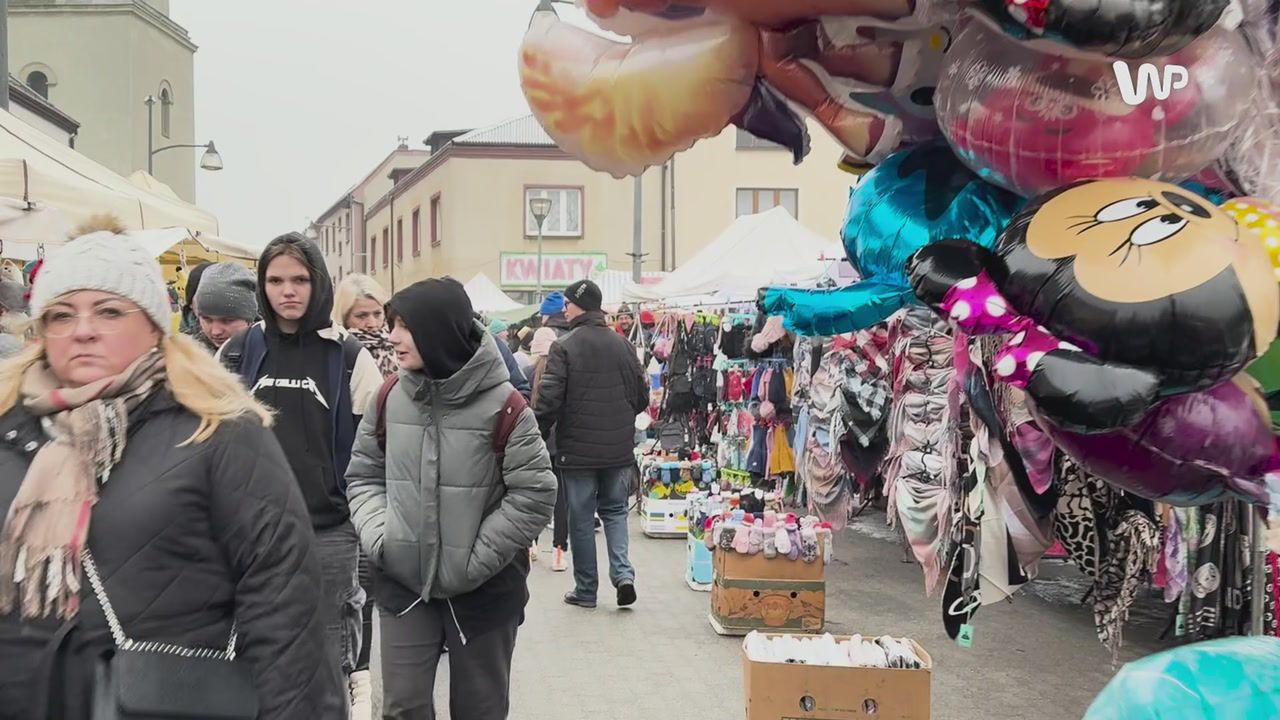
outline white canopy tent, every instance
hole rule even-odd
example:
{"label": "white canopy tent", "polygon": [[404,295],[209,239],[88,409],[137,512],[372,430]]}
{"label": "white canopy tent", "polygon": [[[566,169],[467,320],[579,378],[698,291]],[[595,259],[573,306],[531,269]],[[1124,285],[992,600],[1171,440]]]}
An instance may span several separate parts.
{"label": "white canopy tent", "polygon": [[[601,288],[603,297],[602,302],[603,306],[610,309],[616,308],[626,301],[625,293],[627,286],[631,284],[632,272],[621,270],[605,269],[594,274],[592,279]],[[642,273],[641,286],[647,286],[655,284],[664,280],[668,273],[655,271]]]}
{"label": "white canopy tent", "polygon": [[772,285],[812,287],[831,274],[835,266],[845,255],[839,244],[803,226],[781,206],[762,213],[740,217],[707,247],[655,285],[628,284],[624,290],[624,300],[650,302],[668,301],[672,298],[713,295],[726,301],[748,300],[754,298],[759,288]]}
{"label": "white canopy tent", "polygon": [[[7,112],[0,111],[0,198],[8,198],[26,204],[35,203],[62,211],[72,228],[95,215],[112,214],[128,229],[144,230],[177,227],[217,235],[218,223],[213,215],[176,197],[171,190],[157,191],[154,179],[130,181],[48,136]],[[63,236],[48,238],[46,244],[57,243]]]}
{"label": "white canopy tent", "polygon": [[472,302],[474,311],[482,313],[496,313],[509,312],[519,309],[523,306],[509,297],[484,273],[478,273],[463,286]]}

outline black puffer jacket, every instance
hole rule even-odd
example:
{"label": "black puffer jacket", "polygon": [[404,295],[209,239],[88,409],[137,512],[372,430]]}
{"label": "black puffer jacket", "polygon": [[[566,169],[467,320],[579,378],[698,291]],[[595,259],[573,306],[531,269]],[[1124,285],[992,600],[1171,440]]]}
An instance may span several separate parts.
{"label": "black puffer jacket", "polygon": [[[234,614],[239,626],[239,658],[254,667],[262,720],[305,720],[344,716],[342,684],[324,648],[325,638],[318,607],[321,576],[310,520],[285,458],[271,431],[248,420],[225,423],[207,442],[176,447],[193,433],[199,421],[162,389],[132,413],[124,459],[113,469],[93,511],[88,543],[126,634],[133,639],[167,641],[185,646],[224,648]],[[83,720],[88,718],[95,658],[113,645],[105,618],[86,581],[78,618],[63,626],[57,620],[20,621],[17,615],[0,616],[0,718]],[[6,516],[36,448],[45,441],[39,422],[17,408],[0,417],[0,519]]]}
{"label": "black puffer jacket", "polygon": [[649,406],[649,389],[633,345],[606,325],[604,314],[596,310],[580,316],[571,323],[572,330],[552,344],[535,409],[544,437],[554,426],[556,435],[556,466],[563,469],[591,469],[621,467],[634,463],[635,417]]}

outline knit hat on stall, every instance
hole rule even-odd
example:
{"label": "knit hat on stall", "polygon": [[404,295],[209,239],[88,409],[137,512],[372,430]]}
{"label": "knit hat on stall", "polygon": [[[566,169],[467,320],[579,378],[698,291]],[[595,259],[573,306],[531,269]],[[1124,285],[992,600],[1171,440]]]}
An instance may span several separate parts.
{"label": "knit hat on stall", "polygon": [[572,284],[565,290],[565,299],[567,303],[571,303],[582,310],[590,312],[600,310],[603,302],[603,295],[601,289],[593,281],[583,279]]}
{"label": "knit hat on stall", "polygon": [[564,311],[565,299],[562,293],[557,291],[549,294],[542,303],[540,309],[540,314],[544,316],[551,316],[556,315]]}
{"label": "knit hat on stall", "polygon": [[25,312],[27,304],[25,298],[27,291],[26,285],[22,282],[20,277],[16,280],[6,277],[0,277],[0,311],[7,312]]}
{"label": "knit hat on stall", "polygon": [[123,234],[124,230],[114,218],[94,218],[83,234],[64,245],[50,250],[33,286],[30,301],[30,316],[40,317],[48,305],[61,296],[81,290],[94,290],[113,294],[132,301],[143,310],[164,335],[172,333],[169,298],[165,282],[156,259],[139,243]]}
{"label": "knit hat on stall", "polygon": [[197,313],[210,317],[240,319],[252,322],[259,318],[256,277],[252,271],[241,265],[229,261],[208,266],[202,273],[199,286],[194,296],[194,306]]}

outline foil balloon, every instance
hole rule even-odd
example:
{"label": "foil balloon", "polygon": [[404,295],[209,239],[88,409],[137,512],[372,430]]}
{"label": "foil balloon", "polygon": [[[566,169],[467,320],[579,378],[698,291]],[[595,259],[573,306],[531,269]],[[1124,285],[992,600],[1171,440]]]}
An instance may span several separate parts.
{"label": "foil balloon", "polygon": [[1107,685],[1087,710],[1083,720],[1267,720],[1280,716],[1280,639],[1263,636],[1225,638],[1178,647],[1126,664]]}
{"label": "foil balloon", "polygon": [[660,0],[577,0],[602,29],[631,37],[631,43],[617,43],[560,22],[548,3],[535,14],[521,50],[521,82],[535,115],[559,145],[592,167],[620,177],[637,174],[733,124],[761,138],[789,147],[798,163],[810,149],[803,114],[814,118],[843,146],[850,165],[878,162],[898,147],[938,134],[932,98],[957,13],[952,0],[891,1],[877,0],[804,0],[770,4],[756,0],[699,0],[677,3]]}
{"label": "foil balloon", "polygon": [[785,316],[788,328],[804,335],[830,335],[864,329],[883,321],[906,304],[915,302],[906,274],[906,262],[918,249],[944,238],[962,238],[989,247],[1023,201],[1015,195],[982,181],[958,160],[943,141],[937,140],[897,153],[867,173],[851,194],[841,234],[848,258],[860,275],[860,283],[827,292],[772,287],[765,292],[762,304],[766,313]]}
{"label": "foil balloon", "polygon": [[1229,0],[1113,0],[1106,2],[1095,0],[978,0],[975,5],[1002,25],[1009,32],[1020,39],[1051,38],[1084,50],[1125,58],[1136,59],[1166,55],[1181,49],[1214,27],[1230,4]]}
{"label": "foil balloon", "polygon": [[1080,182],[1039,198],[1015,217],[991,251],[969,243],[946,241],[925,247],[910,260],[910,279],[919,298],[973,334],[1004,334],[1010,337],[995,357],[994,371],[1000,379],[1026,391],[1029,407],[1046,432],[1087,470],[1138,495],[1177,504],[1209,503],[1232,491],[1255,501],[1263,497],[1263,476],[1280,466],[1267,412],[1256,383],[1237,375],[1275,340],[1280,316],[1280,294],[1261,238],[1214,205],[1174,185],[1132,178]]}
{"label": "foil balloon", "polygon": [[[1084,56],[1057,43],[1020,43],[995,29],[983,15],[969,14],[946,59],[936,96],[938,123],[960,157],[985,179],[1031,197],[1084,178],[1137,176],[1175,181],[1191,177],[1219,158],[1231,143],[1233,132],[1253,96],[1258,68],[1243,35],[1216,28],[1174,54],[1145,63],[1116,61],[1104,56]],[[1147,92],[1153,80],[1167,92]]]}
{"label": "foil balloon", "polygon": [[632,43],[615,42],[562,21],[549,4],[534,14],[520,50],[519,65],[522,88],[532,112],[557,145],[592,168],[619,177],[642,173],[647,167],[660,165],[698,140],[718,135],[749,102],[758,70],[758,37],[754,27],[733,18],[708,14],[679,22],[629,13],[613,19],[612,28],[631,31]]}

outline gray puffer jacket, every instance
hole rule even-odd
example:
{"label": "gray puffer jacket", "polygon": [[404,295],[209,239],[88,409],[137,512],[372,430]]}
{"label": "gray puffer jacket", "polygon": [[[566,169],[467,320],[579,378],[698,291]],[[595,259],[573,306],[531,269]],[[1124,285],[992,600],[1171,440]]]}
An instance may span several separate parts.
{"label": "gray puffer jacket", "polygon": [[486,333],[477,354],[457,373],[445,381],[432,381],[420,372],[400,369],[400,381],[387,398],[386,453],[379,449],[375,435],[378,411],[376,397],[364,414],[346,476],[352,517],[368,555],[391,579],[425,598],[451,598],[473,591],[499,573],[533,542],[552,516],[556,495],[556,480],[533,413],[525,409],[509,439],[501,469],[492,448],[499,414],[514,387],[495,340]]}

